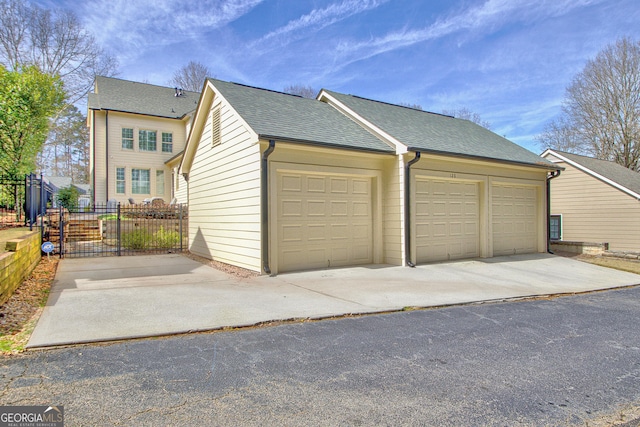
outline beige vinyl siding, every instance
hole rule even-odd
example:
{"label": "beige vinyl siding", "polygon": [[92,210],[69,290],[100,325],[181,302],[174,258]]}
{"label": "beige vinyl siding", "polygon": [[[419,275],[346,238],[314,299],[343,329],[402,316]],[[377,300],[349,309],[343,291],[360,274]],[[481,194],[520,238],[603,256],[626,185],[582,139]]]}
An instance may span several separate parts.
{"label": "beige vinyl siding", "polygon": [[[133,198],[136,203],[140,203],[144,198],[158,197],[155,177],[158,170],[162,170],[164,174],[164,186],[165,190],[162,196],[167,204],[171,201],[169,189],[171,184],[171,171],[164,163],[184,149],[185,139],[185,122],[181,120],[161,118],[116,112],[108,112],[108,135],[109,139],[108,158],[107,162],[105,142],[106,136],[106,113],[97,110],[95,128],[96,135],[95,152],[95,201],[104,203],[108,200],[115,200],[122,203],[128,203],[128,198]],[[150,169],[151,184],[149,194],[132,194],[131,173],[132,169]],[[152,130],[157,132],[156,151],[139,151],[139,130]],[[123,127],[133,129],[134,142],[133,149],[122,149],[122,131]],[[116,194],[116,171],[118,167],[125,167],[125,194]],[[173,139],[173,152],[162,152],[162,132],[171,132]]]}
{"label": "beige vinyl siding", "polygon": [[403,265],[404,255],[404,164],[403,156],[396,156],[391,160],[385,161],[382,187],[383,191],[383,245],[384,263],[394,265]]}
{"label": "beige vinyl siding", "polygon": [[172,184],[173,188],[173,196],[177,201],[177,203],[185,204],[188,203],[188,182],[184,179],[183,175],[179,174],[179,167],[175,167],[173,174],[174,173],[175,180]]}
{"label": "beige vinyl siding", "polygon": [[585,242],[608,243],[611,250],[640,250],[640,202],[631,196],[566,163],[557,163],[567,169],[559,176],[551,181],[551,214],[556,215],[562,215],[562,238],[566,241],[578,241]]}
{"label": "beige vinyl siding", "polygon": [[223,103],[221,110],[221,144],[213,147],[211,141],[211,117],[210,113],[200,136],[198,146],[189,175],[189,232],[190,250],[194,253],[211,259],[256,271],[260,271],[261,260],[260,243],[260,147],[232,109]]}
{"label": "beige vinyl siding", "polygon": [[89,137],[96,140],[91,145],[90,155],[91,185],[96,185],[93,189],[94,198],[96,202],[106,202],[106,161],[105,140],[106,136],[105,127],[105,113],[101,111],[95,111],[95,119],[93,122],[93,131]]}

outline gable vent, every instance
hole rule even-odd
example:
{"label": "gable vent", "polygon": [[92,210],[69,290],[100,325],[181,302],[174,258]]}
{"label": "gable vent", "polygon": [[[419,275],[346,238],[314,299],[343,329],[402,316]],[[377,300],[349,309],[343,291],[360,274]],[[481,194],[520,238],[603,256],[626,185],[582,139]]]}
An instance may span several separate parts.
{"label": "gable vent", "polygon": [[220,108],[220,104],[219,104],[213,108],[211,112],[212,134],[212,146],[216,146],[221,144],[221,125]]}

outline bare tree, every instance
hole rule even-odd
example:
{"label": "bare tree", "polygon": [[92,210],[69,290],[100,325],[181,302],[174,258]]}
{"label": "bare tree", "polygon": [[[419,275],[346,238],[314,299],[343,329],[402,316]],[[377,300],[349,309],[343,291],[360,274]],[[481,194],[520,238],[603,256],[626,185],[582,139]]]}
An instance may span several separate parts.
{"label": "bare tree", "polygon": [[189,63],[175,72],[169,84],[188,91],[201,92],[206,78],[209,77],[213,77],[212,73],[208,67],[199,62],[191,61]]}
{"label": "bare tree", "polygon": [[308,85],[296,84],[286,86],[283,90],[286,94],[287,93],[300,96],[304,98],[315,99],[317,94],[317,92],[312,86]]}
{"label": "bare tree", "polygon": [[491,123],[481,118],[480,114],[472,111],[466,107],[462,107],[454,110],[443,110],[442,112],[443,114],[452,116],[456,118],[468,120],[488,129],[491,129]]}
{"label": "bare tree", "polygon": [[640,171],[640,43],[627,38],[622,38],[604,48],[594,59],[587,62],[582,72],[576,75],[566,92],[561,115],[550,124],[538,139],[545,147],[562,148],[560,141],[567,138],[564,148],[576,153],[585,153],[597,158],[612,161],[633,170]]}
{"label": "bare tree", "polygon": [[71,105],[61,113],[55,123],[50,125],[48,138],[41,151],[37,166],[45,175],[71,177],[74,183],[88,182],[89,172],[89,148],[87,142],[89,138],[85,117],[75,106]]}
{"label": "bare tree", "polygon": [[83,98],[89,91],[96,75],[114,75],[118,62],[100,48],[92,35],[83,28],[72,11],[60,9],[48,10],[22,0],[0,0],[0,62],[9,69],[15,70],[21,65],[36,65],[42,72],[52,76],[59,75],[63,81],[69,102],[73,103]]}
{"label": "bare tree", "polygon": [[402,102],[398,104],[398,105],[413,109],[420,110],[422,111],[423,109],[421,105],[419,104]]}

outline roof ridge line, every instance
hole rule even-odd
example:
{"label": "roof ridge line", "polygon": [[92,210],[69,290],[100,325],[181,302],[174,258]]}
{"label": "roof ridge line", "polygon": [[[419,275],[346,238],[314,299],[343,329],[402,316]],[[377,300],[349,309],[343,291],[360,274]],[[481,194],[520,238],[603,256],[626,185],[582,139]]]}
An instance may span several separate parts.
{"label": "roof ridge line", "polygon": [[[338,93],[347,96],[351,96],[351,97],[364,100],[378,103],[407,109],[417,111],[424,113],[451,118],[455,118],[455,117],[447,114],[439,113],[421,109],[417,109],[412,107],[396,104],[390,102],[377,100],[356,95],[350,94],[343,94],[339,92],[329,91],[330,92]],[[327,89],[322,89],[325,90]]]}
{"label": "roof ridge line", "polygon": [[[177,87],[173,86],[164,86],[156,84],[151,83],[147,83],[136,81],[121,78],[117,77],[105,76],[99,75],[95,77],[97,78],[103,78],[115,80],[120,80],[118,81],[124,82],[149,86],[152,86],[165,89],[174,89]],[[183,89],[184,92],[188,92],[198,94],[201,92],[187,90]]]}
{"label": "roof ridge line", "polygon": [[209,80],[218,81],[235,85],[243,87],[275,93],[299,98],[304,99],[308,99],[315,100],[315,98],[311,99],[312,98],[306,98],[300,95],[294,94],[289,93],[272,89],[259,87],[241,83],[230,81],[226,81],[213,78],[208,78]]}

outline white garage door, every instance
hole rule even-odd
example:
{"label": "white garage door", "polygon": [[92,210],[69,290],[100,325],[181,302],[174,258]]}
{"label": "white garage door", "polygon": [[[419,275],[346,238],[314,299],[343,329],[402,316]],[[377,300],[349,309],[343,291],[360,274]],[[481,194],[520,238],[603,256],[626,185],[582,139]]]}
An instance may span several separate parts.
{"label": "white garage door", "polygon": [[415,182],[415,208],[414,212],[416,251],[416,259],[419,263],[445,260],[477,257],[479,253],[479,200],[478,183],[472,182],[438,179],[417,178]]}
{"label": "white garage door", "polygon": [[278,177],[278,193],[277,197],[278,209],[278,262],[279,272],[373,263],[373,224],[371,179],[366,177],[355,177],[336,175],[318,175],[305,173],[279,172]]}
{"label": "white garage door", "polygon": [[537,252],[537,194],[536,187],[530,186],[508,185],[501,185],[493,184],[492,189],[492,204],[493,252],[494,256]]}

